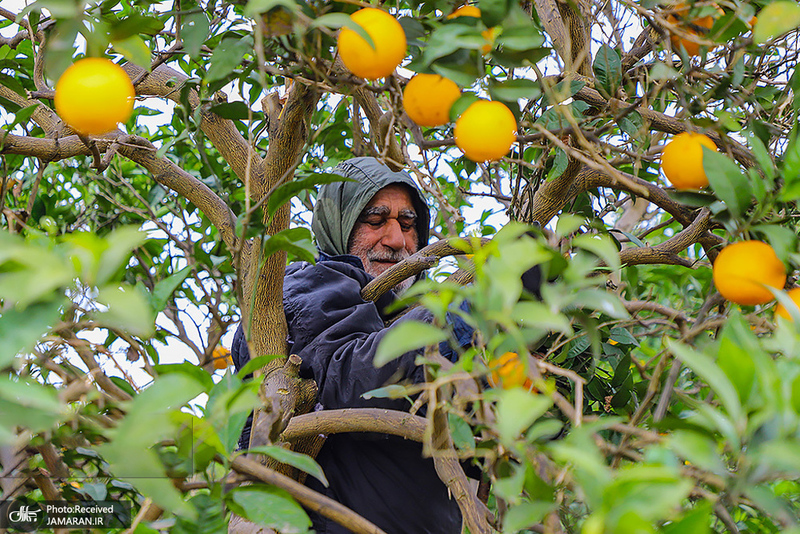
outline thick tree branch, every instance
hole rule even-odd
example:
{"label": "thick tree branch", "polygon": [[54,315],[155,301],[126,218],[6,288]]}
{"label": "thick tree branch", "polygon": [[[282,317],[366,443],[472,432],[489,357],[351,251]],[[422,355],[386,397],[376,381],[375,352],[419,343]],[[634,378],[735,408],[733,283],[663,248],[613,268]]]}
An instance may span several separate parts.
{"label": "thick tree branch", "polygon": [[691,268],[696,261],[678,255],[692,244],[698,242],[710,227],[711,223],[710,212],[707,208],[703,208],[691,224],[670,239],[654,247],[633,247],[624,249],[620,253],[620,260],[623,265],[656,264],[665,264],[680,265]]}
{"label": "thick tree branch", "polygon": [[293,417],[281,435],[283,441],[294,442],[304,437],[314,436],[320,434],[331,434],[351,432],[374,432],[393,435],[419,442],[423,441],[427,422],[424,418],[400,411],[372,408],[324,410]]}
{"label": "thick tree branch", "polygon": [[[532,213],[532,221],[537,221],[544,227],[562,208],[579,194],[590,189],[601,187],[627,191],[636,194],[610,176],[597,170],[584,166],[573,180],[564,181],[561,177],[545,183],[536,191]],[[670,214],[683,226],[689,226],[695,219],[693,215],[694,210],[671,199],[663,189],[652,183],[631,175],[627,175],[627,180],[648,191],[649,200]],[[698,240],[712,260],[716,257],[716,250],[722,242],[721,238],[709,232],[704,232]]]}
{"label": "thick tree branch", "polygon": [[[0,96],[18,105],[23,108],[35,105],[37,106],[30,118],[49,134],[53,133],[58,127],[66,128],[63,123],[54,111],[37,100],[29,99],[20,95],[6,86],[0,83]],[[12,112],[11,109],[6,111]]]}
{"label": "thick tree branch", "polygon": [[[203,107],[200,112],[201,122],[199,126],[242,182],[249,180],[259,182],[264,169],[264,162],[249,143],[241,135],[232,121],[222,118]],[[143,77],[136,87],[137,95],[146,96],[150,95],[164,97],[180,105],[182,91],[189,90],[188,100],[192,113],[202,104],[196,91],[185,86],[189,78],[184,74],[163,64],[152,72]],[[123,67],[132,79],[140,78],[147,71],[129,62]]]}
{"label": "thick tree branch", "polygon": [[[669,134],[681,133],[686,131],[686,121],[672,117],[643,106],[638,106],[634,109],[648,122],[651,128]],[[614,98],[606,100],[598,91],[590,87],[584,87],[576,93],[574,97],[600,109],[607,109],[613,113],[618,113],[630,107],[630,103]],[[723,139],[716,131],[703,132],[708,136],[723,150],[729,148],[734,158],[745,167],[749,168],[755,165],[755,159],[750,151],[744,146],[730,138]]]}
{"label": "thick tree branch", "polygon": [[592,78],[593,74],[591,66],[591,53],[589,49],[589,32],[588,19],[583,12],[585,3],[581,1],[545,0],[535,0],[533,3],[546,32],[550,35],[557,52],[564,62],[566,72],[573,72],[588,78]]}
{"label": "thick tree branch", "polygon": [[[159,157],[154,146],[143,138],[122,134],[118,131],[107,134],[104,138],[93,140],[97,149],[107,154],[114,151],[146,168],[157,182],[176,192],[197,206],[218,229],[223,240],[230,249],[236,248],[235,218],[228,206],[206,185],[164,157]],[[55,161],[70,157],[91,155],[91,149],[76,135],[55,139],[26,137],[7,134],[4,139],[0,154],[22,154],[36,157],[46,161]]]}

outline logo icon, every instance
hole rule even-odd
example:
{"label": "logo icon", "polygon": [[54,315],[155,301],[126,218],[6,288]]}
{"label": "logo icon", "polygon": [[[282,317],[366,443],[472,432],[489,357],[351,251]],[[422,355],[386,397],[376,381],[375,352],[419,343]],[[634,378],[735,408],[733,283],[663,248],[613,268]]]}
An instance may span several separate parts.
{"label": "logo icon", "polygon": [[13,531],[24,532],[33,532],[40,528],[44,522],[45,516],[44,512],[40,506],[34,502],[27,502],[19,500],[15,500],[6,507],[5,513],[6,517],[5,526]]}

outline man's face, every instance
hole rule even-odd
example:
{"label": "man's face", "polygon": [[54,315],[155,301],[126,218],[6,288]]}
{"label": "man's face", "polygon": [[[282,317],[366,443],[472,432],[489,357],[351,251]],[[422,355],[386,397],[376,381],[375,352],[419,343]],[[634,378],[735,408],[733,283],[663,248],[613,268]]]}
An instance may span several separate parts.
{"label": "man's face", "polygon": [[[367,273],[376,276],[417,251],[418,237],[415,224],[417,216],[412,203],[411,197],[405,186],[393,184],[379,190],[364,209],[354,227],[350,242],[350,253],[360,258]],[[412,278],[399,285],[396,289],[404,290],[414,282]]]}

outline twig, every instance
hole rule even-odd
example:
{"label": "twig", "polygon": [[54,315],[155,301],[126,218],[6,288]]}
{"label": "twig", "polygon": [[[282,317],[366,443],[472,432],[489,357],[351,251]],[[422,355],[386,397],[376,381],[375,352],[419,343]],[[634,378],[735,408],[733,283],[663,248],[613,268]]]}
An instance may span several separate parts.
{"label": "twig", "polygon": [[383,530],[336,501],[318,493],[288,477],[265,467],[254,461],[240,455],[231,460],[231,469],[237,472],[280,488],[286,491],[306,508],[332,520],[358,534],[385,534]]}

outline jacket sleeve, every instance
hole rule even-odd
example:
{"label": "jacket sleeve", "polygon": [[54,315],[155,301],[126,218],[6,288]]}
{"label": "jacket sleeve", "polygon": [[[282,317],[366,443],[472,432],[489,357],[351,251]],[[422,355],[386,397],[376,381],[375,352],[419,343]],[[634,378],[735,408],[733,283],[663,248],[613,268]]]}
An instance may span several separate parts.
{"label": "jacket sleeve", "polygon": [[[399,382],[420,382],[424,380],[424,369],[415,364],[415,359],[421,350],[410,352],[380,368],[373,367],[373,359],[378,345],[391,327],[385,327],[379,309],[387,302],[364,302],[359,293],[370,277],[361,270],[341,262],[327,261],[314,265],[302,264],[288,272],[284,287],[284,304],[292,347],[291,351],[303,358],[302,371],[312,374],[319,387],[319,401],[325,409],[368,407],[407,409],[409,403],[404,399],[365,399],[361,396],[368,391]],[[409,320],[431,321],[431,314],[422,308],[415,308],[394,324]]]}

